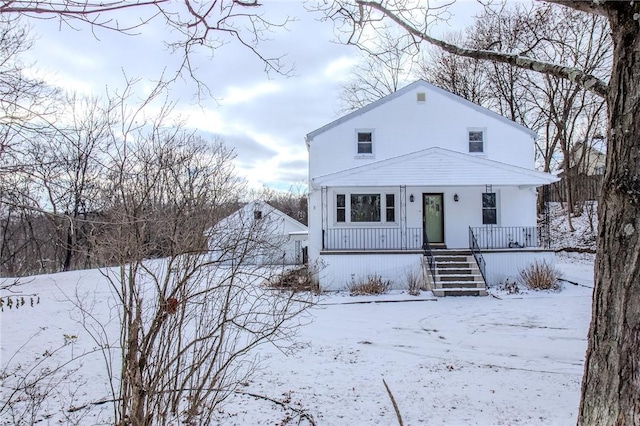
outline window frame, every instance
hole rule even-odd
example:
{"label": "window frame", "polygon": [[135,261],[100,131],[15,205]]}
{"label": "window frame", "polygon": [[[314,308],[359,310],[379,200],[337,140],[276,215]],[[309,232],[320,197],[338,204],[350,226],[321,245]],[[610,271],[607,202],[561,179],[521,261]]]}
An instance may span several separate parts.
{"label": "window frame", "polygon": [[[483,192],[481,196],[481,205],[482,225],[498,225],[499,220],[498,219],[498,196],[497,192],[493,191],[491,192]],[[494,210],[494,223],[486,222],[485,212]],[[493,206],[485,206],[485,195],[493,195]]]}
{"label": "window frame", "polygon": [[[349,200],[349,223],[354,223],[358,224],[365,223],[383,223],[382,218],[382,209],[383,211],[382,200],[383,198],[381,193],[373,193],[375,192],[365,193],[364,191],[359,193],[350,193]],[[371,198],[374,205],[376,204],[375,198],[377,198],[377,212],[374,210],[377,215],[378,220],[354,220],[354,214],[357,212],[354,208],[354,197],[360,197],[364,198],[367,197]]]}
{"label": "window frame", "polygon": [[[374,129],[369,129],[366,128],[362,129],[355,129],[355,158],[371,158],[375,156],[375,134]],[[360,144],[365,142],[360,142],[360,134],[370,134],[371,142],[370,140],[371,152],[359,152]]]}
{"label": "window frame", "polygon": [[[476,155],[487,155],[487,132],[486,128],[475,127],[467,128],[467,150],[469,154]],[[482,146],[482,151],[471,151],[471,143],[477,143],[481,142]],[[472,141],[471,138],[471,133],[480,133],[482,137],[482,141]]]}
{"label": "window frame", "polygon": [[[384,193],[385,199],[385,205],[384,209],[385,213],[385,223],[396,223],[396,212],[395,193]],[[390,212],[392,216],[392,220],[389,220]],[[389,200],[391,200],[391,204],[390,206]]]}
{"label": "window frame", "polygon": [[[396,191],[390,190],[380,190],[369,188],[358,189],[354,188],[352,191],[334,191],[332,196],[333,202],[333,224],[339,226],[371,226],[398,225],[398,216],[399,208],[398,203],[399,195]],[[379,212],[380,221],[352,221],[352,196],[362,196],[378,196],[380,201]],[[339,206],[340,197],[344,197],[344,207]],[[393,221],[386,220],[390,211],[393,215]],[[344,212],[344,220],[341,220],[341,215],[340,211]],[[392,199],[393,206],[387,202]]]}
{"label": "window frame", "polygon": [[[346,217],[347,219],[346,210],[347,212],[346,203],[346,193],[335,193],[335,222],[338,223],[346,223]],[[340,197],[342,197],[342,206],[340,206]]]}

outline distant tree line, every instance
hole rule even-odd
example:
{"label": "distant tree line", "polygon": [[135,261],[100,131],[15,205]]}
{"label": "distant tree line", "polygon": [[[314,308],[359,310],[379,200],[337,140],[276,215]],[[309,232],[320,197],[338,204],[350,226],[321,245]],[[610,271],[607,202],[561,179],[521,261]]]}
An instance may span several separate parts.
{"label": "distant tree line", "polygon": [[[32,40],[20,21],[0,13],[0,276],[19,276],[115,265],[128,261],[127,255],[113,249],[115,240],[135,231],[138,253],[152,259],[175,255],[176,242],[182,234],[188,234],[195,244],[191,248],[206,249],[205,230],[241,206],[241,195],[247,193],[246,183],[234,169],[235,152],[220,139],[206,140],[187,128],[173,113],[174,104],[164,100],[166,83],[158,83],[147,98],[139,100],[135,92],[138,81],[130,80],[122,92],[108,95],[106,99],[91,98],[65,93],[48,85],[21,61],[21,54],[31,48]],[[289,194],[265,191],[264,199],[298,220],[306,222],[306,199],[303,192]],[[132,228],[133,224],[144,222],[145,226]]]}

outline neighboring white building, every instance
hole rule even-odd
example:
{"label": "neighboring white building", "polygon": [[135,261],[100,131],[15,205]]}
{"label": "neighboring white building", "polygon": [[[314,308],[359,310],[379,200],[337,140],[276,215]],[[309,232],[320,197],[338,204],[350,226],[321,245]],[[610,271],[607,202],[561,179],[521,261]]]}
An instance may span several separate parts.
{"label": "neighboring white building", "polygon": [[[489,283],[494,284],[517,274],[520,269],[537,259],[552,261],[552,253],[537,247],[536,188],[558,180],[554,176],[534,170],[534,132],[489,110],[420,80],[384,98],[347,115],[308,134],[306,140],[309,156],[309,264],[321,264],[317,278],[322,289],[344,289],[351,280],[376,275],[392,280],[396,287],[403,287],[407,272],[425,270],[424,245],[427,240],[431,249],[461,249],[459,254],[469,253],[472,232],[482,256],[475,254],[480,263],[487,262],[483,273]],[[424,274],[430,281],[440,281],[437,266],[433,274]],[[466,287],[457,281],[447,287],[452,291]],[[447,262],[443,256],[440,268]],[[431,284],[437,289],[444,286]]]}
{"label": "neighboring white building", "polygon": [[209,231],[209,248],[214,256],[227,263],[238,262],[249,264],[265,265],[269,264],[282,265],[303,264],[303,252],[306,251],[308,234],[307,227],[301,223],[263,201],[257,200],[246,205],[222,220]]}

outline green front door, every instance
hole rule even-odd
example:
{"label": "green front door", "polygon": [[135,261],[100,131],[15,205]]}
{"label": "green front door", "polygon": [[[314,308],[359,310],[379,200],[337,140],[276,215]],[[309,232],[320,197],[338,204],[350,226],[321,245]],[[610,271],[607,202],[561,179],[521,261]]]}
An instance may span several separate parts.
{"label": "green front door", "polygon": [[429,243],[444,243],[444,222],[443,199],[443,194],[423,194],[423,230],[425,235],[428,239]]}

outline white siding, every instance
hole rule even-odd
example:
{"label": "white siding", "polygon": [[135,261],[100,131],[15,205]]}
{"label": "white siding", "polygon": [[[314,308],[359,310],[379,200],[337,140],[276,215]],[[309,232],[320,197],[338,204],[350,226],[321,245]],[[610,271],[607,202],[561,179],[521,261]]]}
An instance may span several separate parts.
{"label": "white siding", "polygon": [[496,286],[504,283],[507,278],[511,281],[516,281],[520,271],[521,270],[537,261],[540,262],[545,262],[551,266],[555,265],[555,254],[553,251],[543,250],[519,251],[492,251],[482,252],[486,265],[486,276],[487,284],[491,286]]}
{"label": "white siding", "polygon": [[392,281],[392,289],[407,289],[406,277],[408,272],[421,273],[422,254],[349,254],[328,254],[322,255],[322,265],[319,275],[321,290],[326,291],[345,290],[353,278],[357,281],[372,275],[379,275],[383,279]]}
{"label": "white siding", "polygon": [[[403,95],[355,117],[330,128],[314,137],[310,142],[310,176],[314,177],[351,168],[371,162],[436,146],[468,154],[468,128],[486,128],[486,151],[483,155],[489,159],[530,169],[534,169],[534,148],[533,139],[529,133],[522,129],[504,122],[504,120],[470,107],[453,95],[434,90],[425,85],[416,87]],[[355,152],[355,129],[374,129],[375,137],[374,157],[358,158]],[[416,102],[416,92],[428,92],[425,104]]]}

